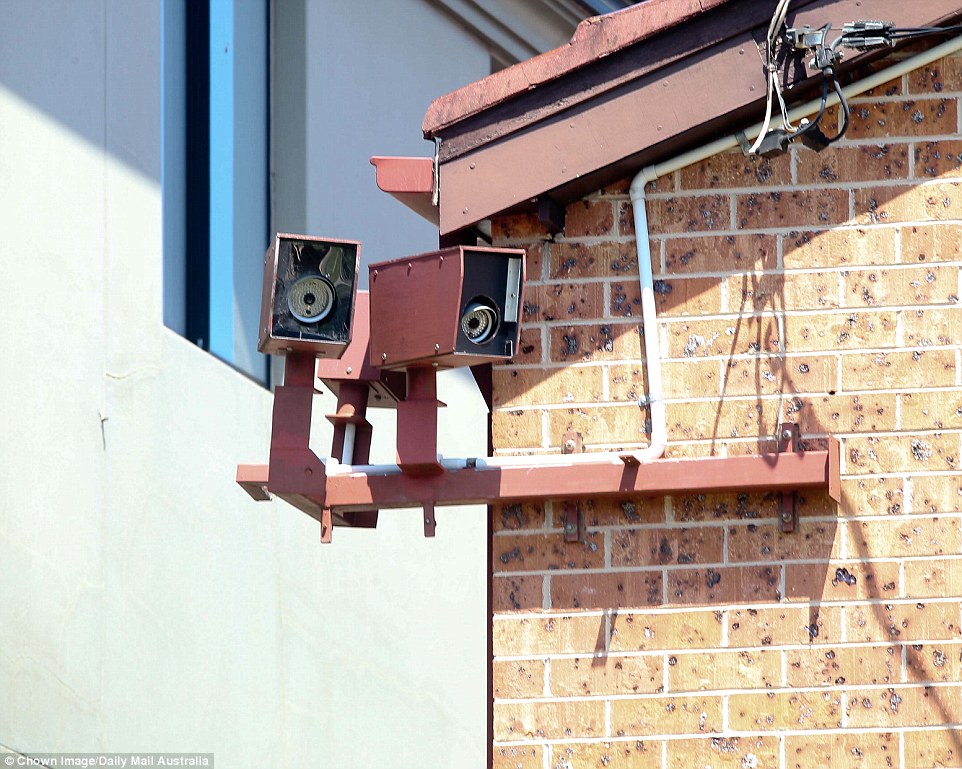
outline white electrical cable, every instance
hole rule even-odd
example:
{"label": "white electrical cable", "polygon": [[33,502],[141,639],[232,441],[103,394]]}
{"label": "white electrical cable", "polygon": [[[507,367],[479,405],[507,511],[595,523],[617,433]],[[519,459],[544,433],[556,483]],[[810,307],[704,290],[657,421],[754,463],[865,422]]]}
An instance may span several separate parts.
{"label": "white electrical cable", "polygon": [[779,0],[769,26],[767,38],[766,61],[768,88],[765,117],[762,123],[762,128],[756,141],[749,150],[749,154],[756,154],[769,130],[773,104],[773,94],[777,95],[783,117],[783,124],[787,130],[793,131],[797,130],[792,125],[786,114],[786,109],[778,78],[778,73],[775,65],[774,50],[779,30],[784,25],[788,10],[788,6],[791,0]]}

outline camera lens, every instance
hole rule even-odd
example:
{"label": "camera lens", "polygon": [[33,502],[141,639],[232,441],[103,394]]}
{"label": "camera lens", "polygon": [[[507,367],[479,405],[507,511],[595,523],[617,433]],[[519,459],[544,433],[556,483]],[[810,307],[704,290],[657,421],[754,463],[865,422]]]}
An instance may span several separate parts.
{"label": "camera lens", "polygon": [[320,322],[332,312],[335,300],[334,290],[330,283],[321,276],[307,276],[296,281],[288,291],[288,306],[293,316],[303,323],[312,324]]}
{"label": "camera lens", "polygon": [[468,340],[476,344],[484,344],[492,338],[498,330],[499,316],[495,307],[486,301],[477,299],[470,302],[461,317],[461,328],[463,333]]}

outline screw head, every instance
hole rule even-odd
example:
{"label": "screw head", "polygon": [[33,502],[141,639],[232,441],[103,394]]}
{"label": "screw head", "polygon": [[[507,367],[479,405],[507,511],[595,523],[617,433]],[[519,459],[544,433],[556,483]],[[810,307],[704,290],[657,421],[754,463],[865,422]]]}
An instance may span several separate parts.
{"label": "screw head", "polygon": [[570,438],[565,441],[564,446],[569,452],[576,450],[576,441]]}
{"label": "screw head", "polygon": [[788,440],[792,438],[792,434],[793,434],[791,430],[786,429],[781,433],[781,437],[785,440]]}

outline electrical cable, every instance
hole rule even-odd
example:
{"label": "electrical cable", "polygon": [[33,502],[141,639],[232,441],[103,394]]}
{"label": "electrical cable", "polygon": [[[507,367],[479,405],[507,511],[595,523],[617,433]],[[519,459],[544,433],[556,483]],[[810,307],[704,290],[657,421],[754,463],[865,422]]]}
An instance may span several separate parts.
{"label": "electrical cable", "polygon": [[[839,140],[847,131],[850,119],[850,110],[838,79],[836,67],[842,58],[841,48],[863,51],[885,46],[894,46],[897,42],[938,34],[952,34],[962,31],[962,26],[904,28],[895,26],[894,22],[863,20],[845,23],[841,29],[842,33],[831,44],[827,44],[828,32],[839,29],[828,24],[815,30],[807,26],[796,29],[786,29],[783,36],[779,34],[785,24],[790,0],[779,0],[769,25],[765,55],[765,65],[768,84],[765,113],[760,132],[746,154],[759,154],[767,157],[785,152],[790,142],[799,139],[807,146],[818,151]],[[821,70],[823,75],[821,105],[816,116],[797,127],[791,123],[779,77],[776,48],[781,38],[796,50],[814,50],[815,54],[810,66]],[[841,126],[835,137],[827,137],[819,126],[825,112],[829,83],[839,98]],[[776,97],[782,114],[782,129],[773,129],[771,125],[774,102]]]}
{"label": "electrical cable", "polygon": [[768,134],[772,115],[773,97],[777,94],[783,116],[783,125],[787,120],[787,113],[778,80],[778,73],[774,53],[779,31],[784,24],[791,0],[778,0],[775,10],[768,29],[765,61],[768,85],[765,116],[762,129],[755,142],[749,150],[749,154],[756,154]]}

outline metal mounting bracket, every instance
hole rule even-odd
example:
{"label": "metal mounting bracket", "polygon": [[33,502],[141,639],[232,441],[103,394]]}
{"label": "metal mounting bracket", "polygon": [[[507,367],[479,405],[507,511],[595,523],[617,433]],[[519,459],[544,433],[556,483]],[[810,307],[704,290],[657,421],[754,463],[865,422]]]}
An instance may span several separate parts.
{"label": "metal mounting bracket", "polygon": [[[797,490],[783,490],[781,494],[781,506],[780,513],[781,529],[783,533],[793,533],[797,531],[799,522],[798,511],[798,503]],[[777,447],[778,453],[792,452],[801,453],[800,428],[796,423],[781,423],[779,427],[779,433]]]}

